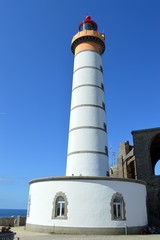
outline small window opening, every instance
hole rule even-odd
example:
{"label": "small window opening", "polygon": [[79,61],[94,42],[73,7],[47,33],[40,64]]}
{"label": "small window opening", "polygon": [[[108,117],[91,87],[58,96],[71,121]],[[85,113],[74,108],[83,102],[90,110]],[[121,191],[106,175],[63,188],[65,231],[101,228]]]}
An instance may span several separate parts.
{"label": "small window opening", "polygon": [[100,70],[103,74],[103,69],[101,65],[100,66]]}
{"label": "small window opening", "polygon": [[56,214],[55,215],[56,217],[60,217],[64,216],[65,205],[65,201],[63,197],[58,197],[56,201]]}
{"label": "small window opening", "polygon": [[101,85],[102,90],[104,90],[104,84],[102,82]]}
{"label": "small window opening", "polygon": [[103,101],[102,103],[102,107],[105,111],[105,105]]}
{"label": "small window opening", "polygon": [[105,146],[105,152],[108,157],[108,148],[109,147]]}
{"label": "small window opening", "polygon": [[103,124],[104,130],[106,133],[106,123]]}

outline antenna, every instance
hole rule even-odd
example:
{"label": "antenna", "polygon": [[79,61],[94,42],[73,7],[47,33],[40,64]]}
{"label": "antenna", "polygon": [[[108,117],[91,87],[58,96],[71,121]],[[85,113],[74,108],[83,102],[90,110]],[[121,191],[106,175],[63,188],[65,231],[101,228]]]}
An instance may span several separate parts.
{"label": "antenna", "polygon": [[112,152],[112,165],[115,165],[115,152]]}
{"label": "antenna", "polygon": [[111,166],[115,165],[116,164],[115,157],[116,154],[115,153],[113,150],[112,146],[110,146],[110,150],[111,160]]}

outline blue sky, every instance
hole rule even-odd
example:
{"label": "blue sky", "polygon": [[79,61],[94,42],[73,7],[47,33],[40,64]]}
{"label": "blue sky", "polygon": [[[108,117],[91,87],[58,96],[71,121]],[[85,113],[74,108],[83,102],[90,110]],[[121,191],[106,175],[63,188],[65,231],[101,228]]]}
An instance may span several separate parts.
{"label": "blue sky", "polygon": [[159,102],[160,80],[160,13],[160,0],[90,0],[77,2],[72,0],[0,0],[0,7],[0,164],[0,187],[1,191],[0,202],[0,208],[26,208],[29,188],[28,181],[37,178],[53,176],[65,176],[71,92],[73,63],[73,56],[70,49],[71,38],[78,32],[78,25],[87,15],[91,15],[92,19],[97,22],[100,32],[104,32],[106,36],[106,51],[103,56],[103,67],[104,71],[108,134],[109,149],[118,154],[119,143],[129,140],[132,145],[131,130],[159,127],[160,119]]}

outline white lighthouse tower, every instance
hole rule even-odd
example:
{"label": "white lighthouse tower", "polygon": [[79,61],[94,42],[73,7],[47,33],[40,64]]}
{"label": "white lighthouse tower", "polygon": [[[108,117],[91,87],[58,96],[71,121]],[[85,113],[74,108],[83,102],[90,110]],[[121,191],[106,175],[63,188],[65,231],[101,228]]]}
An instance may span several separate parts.
{"label": "white lighthouse tower", "polygon": [[97,25],[88,15],[85,20],[80,24],[79,31],[73,38],[71,48],[74,55],[74,67],[71,108],[68,149],[66,176],[56,177],[49,177],[31,180],[30,183],[27,220],[26,225],[27,230],[44,232],[86,234],[110,234],[139,233],[143,227],[147,224],[146,197],[146,184],[142,181],[133,179],[115,178],[108,177],[108,157],[105,104],[104,97],[103,71],[102,64],[102,55],[105,49],[104,38],[104,34],[97,33]]}
{"label": "white lighthouse tower", "polygon": [[71,47],[72,51],[75,56],[74,61],[73,83],[72,90],[72,97],[70,117],[70,124],[68,148],[67,168],[66,173],[67,176],[104,176],[108,175],[108,149],[106,140],[107,140],[105,103],[104,96],[103,70],[102,65],[102,55],[105,49],[104,39],[104,35],[97,32],[97,25],[88,15],[85,20],[79,26],[79,31],[73,38]]}

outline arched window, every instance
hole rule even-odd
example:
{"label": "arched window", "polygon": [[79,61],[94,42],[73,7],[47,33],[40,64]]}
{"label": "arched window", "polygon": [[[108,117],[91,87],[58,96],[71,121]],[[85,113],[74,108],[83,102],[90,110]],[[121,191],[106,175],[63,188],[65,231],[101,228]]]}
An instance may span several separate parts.
{"label": "arched window", "polygon": [[125,215],[125,203],[123,198],[121,194],[117,193],[116,193],[112,196],[111,203],[111,219],[114,220],[115,220],[119,221],[126,220]]}
{"label": "arched window", "polygon": [[65,201],[63,197],[61,197],[61,196],[57,198],[56,203],[56,210],[55,217],[60,217],[64,216],[65,205]]}
{"label": "arched window", "polygon": [[54,199],[53,204],[52,214],[52,218],[63,219],[67,219],[67,215],[68,209],[67,210],[68,203],[66,195],[62,192],[58,192],[60,193],[57,193]]}

